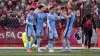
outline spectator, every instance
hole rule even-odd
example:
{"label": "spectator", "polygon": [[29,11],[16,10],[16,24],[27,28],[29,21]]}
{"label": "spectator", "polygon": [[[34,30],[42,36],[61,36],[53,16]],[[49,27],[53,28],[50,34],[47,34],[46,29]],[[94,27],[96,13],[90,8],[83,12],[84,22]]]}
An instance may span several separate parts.
{"label": "spectator", "polygon": [[25,25],[25,15],[22,15],[20,19],[21,26]]}
{"label": "spectator", "polygon": [[6,25],[7,23],[6,27],[9,28],[13,29],[18,28],[19,25],[20,27],[19,21],[15,14],[11,13],[13,14],[10,14],[10,16],[7,20],[7,21]]}
{"label": "spectator", "polygon": [[6,15],[2,15],[0,18],[0,24],[4,29],[4,26],[6,26],[5,20],[7,16]]}
{"label": "spectator", "polygon": [[83,19],[83,23],[82,23],[84,28],[85,40],[85,45],[86,49],[89,49],[90,51],[91,45],[91,41],[93,30],[92,30],[94,27],[96,33],[96,27],[94,19],[91,15],[85,15],[87,16]]}
{"label": "spectator", "polygon": [[12,1],[8,1],[7,10],[10,12],[12,12],[14,8],[13,7]]}
{"label": "spectator", "polygon": [[2,3],[1,1],[1,4],[0,4],[2,8],[5,6],[3,1]]}
{"label": "spectator", "polygon": [[8,4],[8,0],[4,0],[5,6],[9,5]]}
{"label": "spectator", "polygon": [[0,0],[0,5],[2,1],[3,0]]}
{"label": "spectator", "polygon": [[25,3],[22,3],[21,6],[21,10],[26,10]]}
{"label": "spectator", "polygon": [[18,14],[20,11],[20,9],[18,5],[17,5],[14,11],[12,12]]}
{"label": "spectator", "polygon": [[100,20],[100,0],[96,0],[96,4],[98,9],[98,14]]}
{"label": "spectator", "polygon": [[2,14],[5,15],[7,15],[7,8],[5,6],[2,10]]}
{"label": "spectator", "polygon": [[18,0],[12,0],[13,7],[15,8],[16,7],[18,2],[16,1]]}
{"label": "spectator", "polygon": [[35,1],[35,2],[32,0],[30,2],[30,6],[36,9],[40,4],[42,2],[39,2]]}
{"label": "spectator", "polygon": [[[80,12],[76,10],[79,10],[80,8],[83,9],[81,7],[83,2],[82,1],[84,0],[78,1],[80,0],[0,0],[0,19],[2,15],[2,19],[5,15],[9,15],[6,17],[9,17],[11,13],[15,13],[16,14],[16,18],[17,16],[19,21],[20,19],[20,23],[23,25],[25,23],[22,23],[26,20],[24,19],[26,15],[28,12],[29,8],[33,7],[36,8],[35,12],[39,11],[38,10],[38,7],[39,5],[48,6],[48,8],[53,6],[55,6],[55,9],[62,6],[66,6],[64,5],[67,4],[67,8],[71,7],[72,5],[74,9],[75,7],[75,12]],[[100,19],[100,15],[99,17],[100,13],[100,5],[99,7],[100,1],[98,0],[96,0],[96,3],[93,3],[97,5],[95,6],[98,8],[94,8],[93,11],[96,9],[96,13],[99,19]],[[78,25],[80,21],[81,20],[77,19],[76,20],[77,23],[74,23]],[[45,11],[47,14],[48,10],[48,9]],[[79,16],[77,17],[79,18]]]}

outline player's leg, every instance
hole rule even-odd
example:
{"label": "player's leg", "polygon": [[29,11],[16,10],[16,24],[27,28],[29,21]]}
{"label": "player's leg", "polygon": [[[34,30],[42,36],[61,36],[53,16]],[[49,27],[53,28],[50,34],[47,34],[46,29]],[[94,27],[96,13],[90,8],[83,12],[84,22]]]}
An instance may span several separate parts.
{"label": "player's leg", "polygon": [[67,30],[66,28],[63,34],[62,45],[63,43],[63,50],[62,51],[66,52],[66,43],[67,45],[66,40],[65,34],[66,35]]}
{"label": "player's leg", "polygon": [[40,48],[41,43],[43,39],[43,36],[40,36],[38,39],[37,43],[38,47],[38,52],[42,52]]}
{"label": "player's leg", "polygon": [[[66,52],[66,44],[68,48],[68,52],[71,52],[70,44],[69,40],[70,36],[71,38],[72,30],[68,30],[68,33],[67,30],[67,28],[64,32],[63,36],[64,36],[62,41],[63,43],[63,52]],[[66,31],[67,33],[67,34],[66,36]]]}
{"label": "player's leg", "polygon": [[67,41],[66,41],[68,49],[68,52],[71,52],[70,43],[69,38],[67,38]]}
{"label": "player's leg", "polygon": [[36,36],[34,28],[32,28],[31,31],[32,38],[30,46],[32,49],[32,45],[35,44],[36,38]]}
{"label": "player's leg", "polygon": [[49,44],[49,28],[47,27],[46,31],[48,43],[45,47],[45,50],[48,51],[50,49]]}
{"label": "player's leg", "polygon": [[50,35],[49,38],[50,39],[49,42],[48,47],[49,45],[49,52],[54,52],[54,45],[58,39],[58,35],[56,30],[53,30],[52,33],[48,34]]}
{"label": "player's leg", "polygon": [[31,46],[30,48],[31,40],[31,31],[29,27],[26,29],[27,41],[27,52],[33,52],[30,50]]}
{"label": "player's leg", "polygon": [[86,31],[85,34],[85,50],[87,50],[87,48],[88,42],[87,44],[88,40],[88,35]]}
{"label": "player's leg", "polygon": [[92,34],[92,30],[89,30],[88,35],[88,49],[90,49],[91,45],[91,40]]}
{"label": "player's leg", "polygon": [[[53,37],[54,37],[52,41],[52,44],[54,48],[54,45],[58,39],[58,35],[57,30],[53,30]],[[55,48],[51,49],[54,50],[54,49]]]}
{"label": "player's leg", "polygon": [[40,29],[36,29],[37,41],[37,46],[39,49],[40,45]]}
{"label": "player's leg", "polygon": [[85,36],[85,49],[87,49],[87,40],[88,40],[87,36]]}
{"label": "player's leg", "polygon": [[85,43],[84,40],[85,39],[84,34],[85,36],[84,31],[82,31],[82,47],[84,48],[85,45],[83,44]]}
{"label": "player's leg", "polygon": [[52,45],[53,41],[53,32],[49,32],[49,39],[48,46],[49,52],[53,52],[55,51],[51,49],[53,49],[53,43]]}
{"label": "player's leg", "polygon": [[41,29],[40,38],[40,40],[39,47],[44,38],[44,29]]}
{"label": "player's leg", "polygon": [[72,29],[70,29],[70,31],[69,29],[66,37],[66,41],[68,49],[68,52],[71,52],[70,43],[69,38],[71,37],[72,33]]}
{"label": "player's leg", "polygon": [[88,47],[90,50],[91,44],[91,37],[89,37],[88,42]]}
{"label": "player's leg", "polygon": [[40,49],[40,45],[44,35],[42,34],[44,33],[43,30],[39,29],[36,30],[37,38],[37,48],[38,46],[37,50],[38,52],[42,52]]}
{"label": "player's leg", "polygon": [[62,42],[63,46],[63,50],[61,51],[66,52],[66,46],[67,42],[66,44],[66,39],[67,38],[63,37]]}
{"label": "player's leg", "polygon": [[28,40],[27,43],[27,52],[32,52],[30,45],[31,43],[31,37],[28,36],[27,39]]}
{"label": "player's leg", "polygon": [[85,41],[84,46],[85,44],[85,50],[89,49],[88,48],[88,36],[89,38],[88,33],[88,28],[84,28],[84,29]]}

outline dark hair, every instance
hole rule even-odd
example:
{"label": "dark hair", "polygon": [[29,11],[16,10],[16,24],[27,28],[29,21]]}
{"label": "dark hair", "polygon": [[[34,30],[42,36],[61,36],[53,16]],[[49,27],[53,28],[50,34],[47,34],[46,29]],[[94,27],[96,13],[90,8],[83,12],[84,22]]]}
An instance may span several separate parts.
{"label": "dark hair", "polygon": [[40,9],[41,9],[45,6],[40,5],[42,6],[37,7]]}
{"label": "dark hair", "polygon": [[30,10],[34,11],[35,9],[34,8],[30,8]]}
{"label": "dark hair", "polygon": [[61,10],[65,9],[65,7],[61,7]]}
{"label": "dark hair", "polygon": [[49,10],[55,9],[54,8],[54,7],[50,7]]}
{"label": "dark hair", "polygon": [[64,10],[64,8],[67,12],[68,10],[68,8],[66,7],[61,7],[61,10]]}

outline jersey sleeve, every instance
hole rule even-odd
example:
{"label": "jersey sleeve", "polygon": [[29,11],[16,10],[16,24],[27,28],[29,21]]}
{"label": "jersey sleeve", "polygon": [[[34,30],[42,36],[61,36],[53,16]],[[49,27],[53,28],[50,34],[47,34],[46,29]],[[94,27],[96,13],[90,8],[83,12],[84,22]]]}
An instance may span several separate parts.
{"label": "jersey sleeve", "polygon": [[44,16],[45,16],[44,21],[47,19],[47,13],[45,13]]}
{"label": "jersey sleeve", "polygon": [[47,18],[47,24],[49,28],[50,29],[51,29],[50,25],[49,21],[50,22],[48,15]]}
{"label": "jersey sleeve", "polygon": [[72,15],[72,14],[67,15],[69,16],[70,19]]}
{"label": "jersey sleeve", "polygon": [[71,14],[71,17],[74,22],[75,20],[75,14],[73,14],[75,13]]}
{"label": "jersey sleeve", "polygon": [[64,19],[65,18],[61,15],[60,15],[58,16],[57,17],[58,20]]}
{"label": "jersey sleeve", "polygon": [[33,25],[33,24],[29,22],[30,18],[29,13],[26,18],[26,24],[29,25]]}

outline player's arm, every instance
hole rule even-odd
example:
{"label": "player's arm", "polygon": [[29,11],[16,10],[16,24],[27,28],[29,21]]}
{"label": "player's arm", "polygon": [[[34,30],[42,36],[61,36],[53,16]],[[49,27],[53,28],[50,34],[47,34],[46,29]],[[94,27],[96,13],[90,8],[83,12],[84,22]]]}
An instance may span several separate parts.
{"label": "player's arm", "polygon": [[47,18],[47,24],[49,28],[50,32],[52,31],[49,23],[50,21],[48,17]]}
{"label": "player's arm", "polygon": [[60,15],[60,16],[57,17],[57,19],[64,19],[64,17]]}
{"label": "player's arm", "polygon": [[47,24],[47,13],[45,13],[45,18],[43,19],[45,24]]}
{"label": "player's arm", "polygon": [[37,21],[37,14],[39,13],[34,13],[34,25],[36,25]]}
{"label": "player's arm", "polygon": [[61,13],[65,18],[66,19],[70,18],[70,15],[67,15],[61,11]]}
{"label": "player's arm", "polygon": [[60,18],[60,20],[65,18],[61,15],[58,16],[57,14],[57,19],[59,20]]}
{"label": "player's arm", "polygon": [[47,17],[47,13],[44,14],[45,18],[44,16],[43,20],[46,24]]}
{"label": "player's arm", "polygon": [[30,25],[34,25],[33,24],[29,22],[30,17],[31,16],[27,15],[26,20],[26,24]]}

